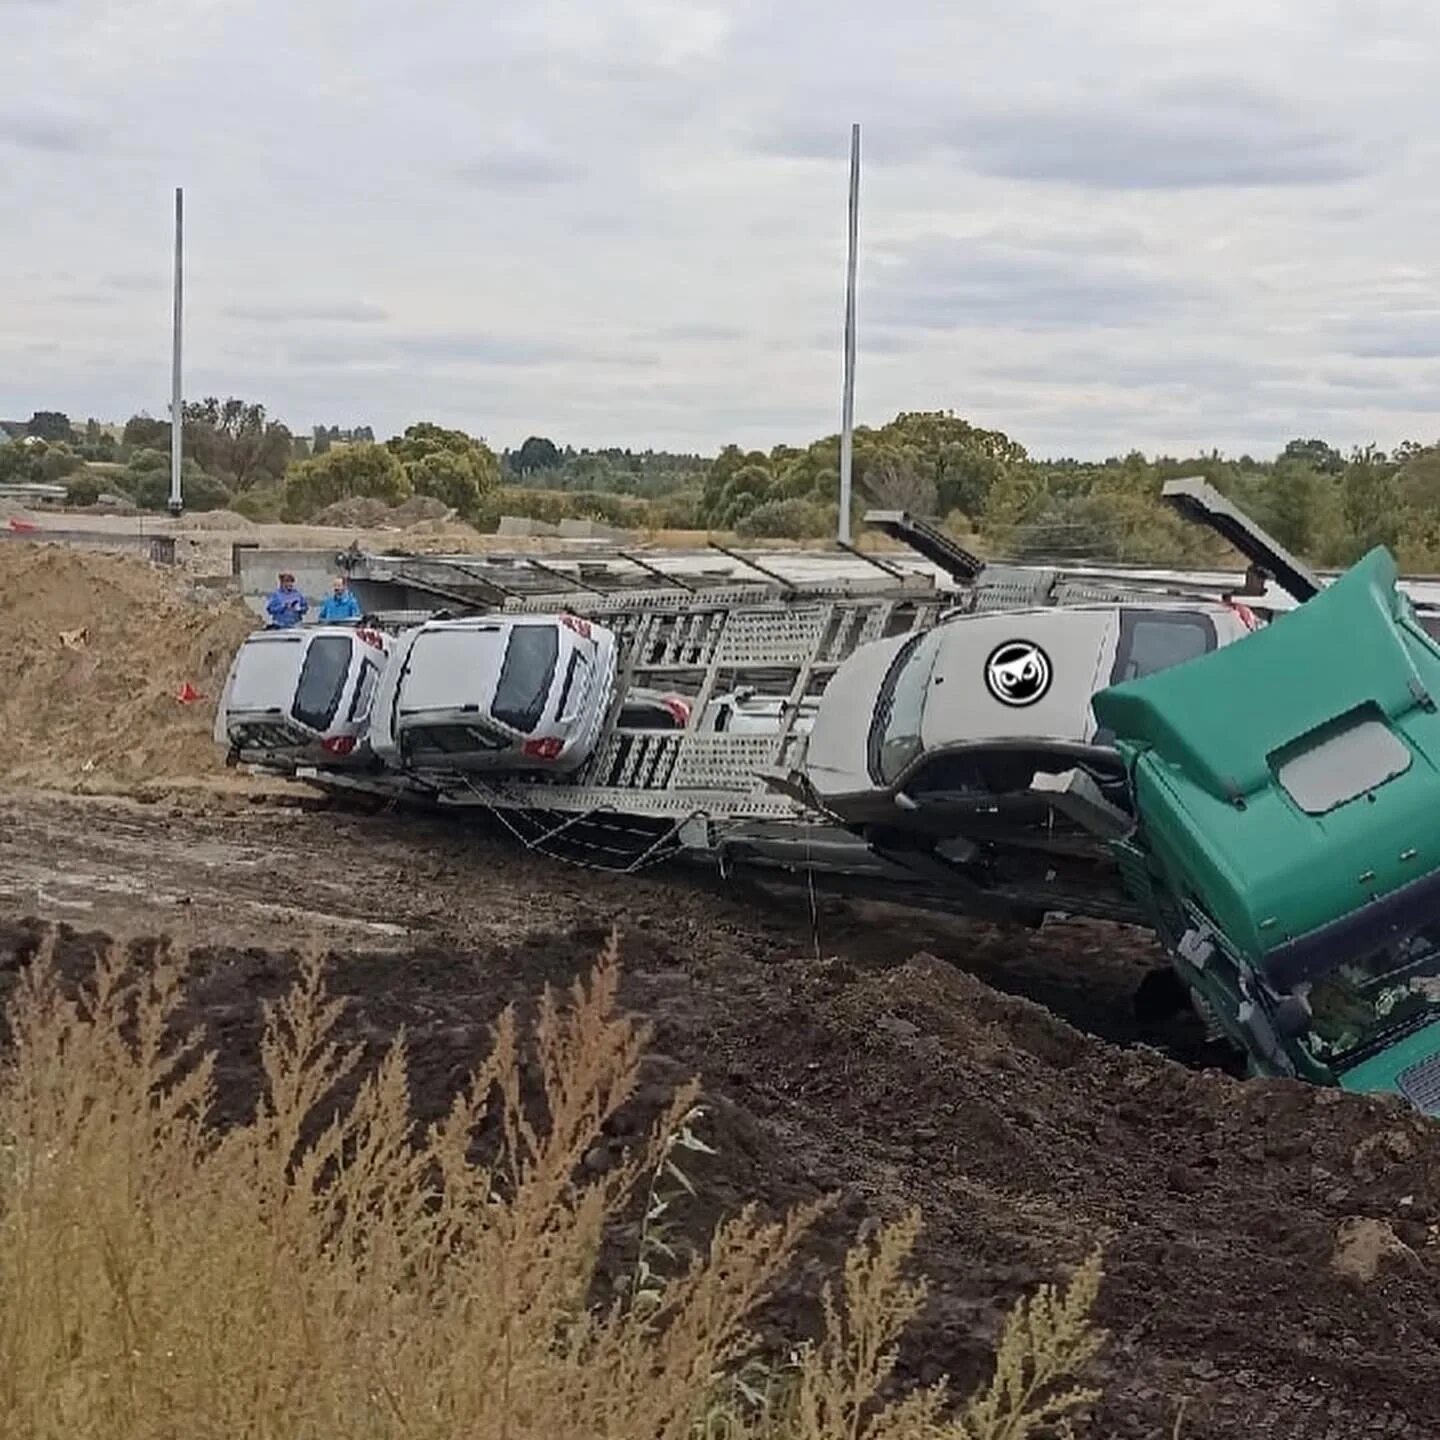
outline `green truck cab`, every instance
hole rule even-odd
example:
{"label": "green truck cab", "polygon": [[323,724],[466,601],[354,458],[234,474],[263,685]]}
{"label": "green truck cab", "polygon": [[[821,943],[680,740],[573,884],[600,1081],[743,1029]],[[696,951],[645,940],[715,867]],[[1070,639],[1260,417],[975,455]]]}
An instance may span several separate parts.
{"label": "green truck cab", "polygon": [[1098,722],[1112,732],[1128,769],[1136,824],[1111,844],[1127,887],[1147,911],[1199,1007],[1245,1054],[1253,1074],[1292,1076],[1353,1090],[1397,1092],[1425,1113],[1440,1114],[1440,687],[1440,647],[1418,623],[1389,552],[1377,549],[1307,602],[1239,642],[1163,672],[1107,688],[1092,700]]}

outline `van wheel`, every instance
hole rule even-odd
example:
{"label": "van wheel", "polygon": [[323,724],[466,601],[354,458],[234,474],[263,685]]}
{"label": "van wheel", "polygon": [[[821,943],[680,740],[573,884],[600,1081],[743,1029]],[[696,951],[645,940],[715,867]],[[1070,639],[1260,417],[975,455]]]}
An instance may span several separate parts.
{"label": "van wheel", "polygon": [[1189,1004],[1189,991],[1172,967],[1166,966],[1149,972],[1136,989],[1133,999],[1134,1016],[1140,1023],[1148,1025],[1160,1024],[1183,1012]]}

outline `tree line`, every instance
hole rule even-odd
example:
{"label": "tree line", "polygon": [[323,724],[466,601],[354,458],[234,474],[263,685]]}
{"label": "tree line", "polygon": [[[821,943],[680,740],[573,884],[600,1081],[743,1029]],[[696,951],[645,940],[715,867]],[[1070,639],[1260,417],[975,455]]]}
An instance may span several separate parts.
{"label": "tree line", "polygon": [[[1016,439],[945,412],[904,412],[883,426],[856,428],[854,448],[855,508],[898,508],[934,518],[992,556],[1203,566],[1222,558],[1214,538],[1179,519],[1158,500],[1166,479],[1201,475],[1253,515],[1291,549],[1319,565],[1344,566],[1379,543],[1392,548],[1408,571],[1440,570],[1440,443],[1406,442],[1388,453],[1370,445],[1344,454],[1323,439],[1294,439],[1271,459],[1219,454],[1147,457],[1137,451],[1099,461],[1034,458]],[[580,449],[538,436],[497,453],[482,437],[422,421],[381,442],[369,426],[318,426],[298,437],[256,403],[230,398],[186,403],[184,495],[187,509],[232,508],[256,520],[308,520],[339,501],[370,497],[394,506],[413,495],[431,495],[480,529],[492,528],[504,512],[553,521],[576,515],[634,528],[723,531],[749,538],[814,539],[836,533],[840,437],[758,451],[727,445],[716,456],[623,448]],[[26,479],[65,483],[75,504],[94,503],[104,491],[144,508],[163,509],[169,491],[169,423],[140,413],[118,429],[44,410],[0,428],[0,481]]]}

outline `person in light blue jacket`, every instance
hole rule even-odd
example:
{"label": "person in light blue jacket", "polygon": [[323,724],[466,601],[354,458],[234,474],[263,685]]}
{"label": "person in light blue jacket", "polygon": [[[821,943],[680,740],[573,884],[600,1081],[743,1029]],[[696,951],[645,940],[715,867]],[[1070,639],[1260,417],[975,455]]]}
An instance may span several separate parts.
{"label": "person in light blue jacket", "polygon": [[338,576],[333,580],[332,591],[322,603],[318,613],[318,618],[321,623],[331,623],[357,621],[362,618],[362,611],[359,603],[343,577]]}
{"label": "person in light blue jacket", "polygon": [[303,593],[296,587],[294,574],[283,572],[278,575],[279,587],[267,598],[266,609],[268,627],[277,629],[292,628],[299,625],[308,611],[308,602]]}

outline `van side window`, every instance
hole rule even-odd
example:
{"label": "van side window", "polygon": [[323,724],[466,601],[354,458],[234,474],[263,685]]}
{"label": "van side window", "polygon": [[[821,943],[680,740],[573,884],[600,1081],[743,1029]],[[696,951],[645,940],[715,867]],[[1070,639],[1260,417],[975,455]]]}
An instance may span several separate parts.
{"label": "van side window", "polygon": [[1212,621],[1206,616],[1196,613],[1124,609],[1121,613],[1121,628],[1111,684],[1151,675],[1200,656],[1216,648],[1216,632]]}
{"label": "van side window", "polygon": [[565,719],[571,714],[568,707],[577,677],[588,671],[588,663],[580,651],[576,650],[572,653],[556,711],[557,718]]}
{"label": "van side window", "polygon": [[380,668],[368,660],[362,662],[361,670],[347,718],[349,724],[363,723],[369,716],[380,673]]}

